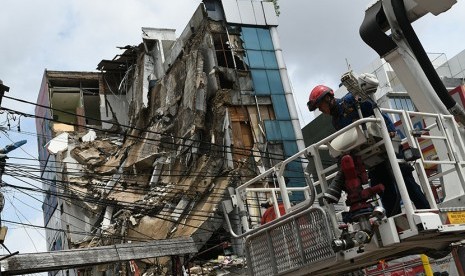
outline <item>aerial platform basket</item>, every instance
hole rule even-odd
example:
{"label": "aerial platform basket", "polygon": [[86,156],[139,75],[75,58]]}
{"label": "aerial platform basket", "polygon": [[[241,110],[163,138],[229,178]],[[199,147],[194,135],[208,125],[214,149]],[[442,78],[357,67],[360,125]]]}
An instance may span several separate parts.
{"label": "aerial platform basket", "polygon": [[[229,202],[223,204],[226,218],[232,235],[243,241],[250,275],[335,275],[372,265],[381,260],[387,260],[414,254],[426,254],[433,257],[444,256],[452,246],[461,245],[465,236],[465,181],[464,164],[465,149],[461,134],[452,115],[445,115],[382,109],[386,113],[396,114],[402,124],[397,128],[401,134],[401,143],[411,148],[422,149],[427,142],[438,151],[434,159],[423,151],[413,163],[417,179],[432,209],[416,209],[410,199],[398,165],[405,161],[397,159],[393,143],[378,109],[375,118],[363,118],[292,156],[235,189]],[[389,217],[369,214],[345,224],[341,214],[349,209],[342,200],[337,204],[328,204],[322,197],[339,169],[337,164],[324,167],[320,155],[325,151],[335,156],[349,153],[360,157],[369,167],[381,159],[389,160],[402,201],[402,213]],[[305,170],[308,187],[286,187],[284,176],[286,166],[299,158],[306,158],[309,162]],[[261,213],[259,205],[265,200],[271,201],[277,218],[261,226],[258,217]],[[241,234],[235,233],[228,216],[235,207],[241,223],[234,228],[243,230]],[[303,192],[306,200],[291,207],[288,193]],[[275,179],[280,187],[270,187],[261,185],[268,183],[270,178]],[[337,141],[349,132],[354,141]],[[375,131],[364,131],[366,124],[371,124],[370,128],[379,128]],[[373,197],[371,204],[380,205],[379,197]],[[285,215],[280,214],[279,204],[285,206]],[[340,145],[350,148],[347,152]]]}

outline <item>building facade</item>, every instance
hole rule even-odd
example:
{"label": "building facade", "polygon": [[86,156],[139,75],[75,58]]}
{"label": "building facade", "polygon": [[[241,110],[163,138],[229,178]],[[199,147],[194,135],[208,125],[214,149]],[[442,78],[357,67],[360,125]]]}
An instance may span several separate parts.
{"label": "building facade", "polygon": [[[48,193],[43,204],[45,225],[56,230],[46,230],[49,250],[58,250],[189,236],[195,240],[200,251],[208,249],[218,243],[229,242],[233,244],[234,254],[243,254],[240,242],[225,234],[223,219],[219,206],[222,200],[230,198],[228,188],[238,186],[303,148],[303,139],[284,61],[277,30],[278,21],[273,3],[265,1],[231,0],[205,0],[198,8],[179,37],[174,36],[176,30],[142,27],[142,41],[139,45],[123,47],[117,57],[99,62],[96,72],[75,72],[45,71],[36,109],[43,187]],[[176,273],[177,264],[188,264],[183,255],[177,258],[120,263],[77,270],[62,271],[51,273],[68,275],[93,273],[100,271],[110,274],[129,274],[135,267],[143,273]],[[288,186],[304,186],[305,182],[301,162],[288,165],[286,175]],[[259,218],[263,210],[255,206],[248,210]],[[303,198],[296,193],[290,200],[299,201]],[[269,185],[278,185],[274,179],[268,179]]]}

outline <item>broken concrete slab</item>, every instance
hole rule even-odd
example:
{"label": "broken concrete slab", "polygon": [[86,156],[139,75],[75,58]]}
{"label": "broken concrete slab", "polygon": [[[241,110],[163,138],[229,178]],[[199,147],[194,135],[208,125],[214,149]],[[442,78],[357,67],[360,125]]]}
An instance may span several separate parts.
{"label": "broken concrete slab", "polygon": [[69,135],[67,132],[64,132],[62,133],[50,140],[50,141],[47,146],[47,150],[52,154],[56,154],[60,152],[64,151],[68,149],[69,141],[68,143]]}
{"label": "broken concrete slab", "polygon": [[72,125],[61,123],[53,123],[53,130],[52,128],[53,133],[67,132],[71,132],[75,131],[75,127]]}
{"label": "broken concrete slab", "polygon": [[97,135],[94,130],[90,129],[92,130],[89,130],[87,134],[86,134],[81,138],[83,142],[90,142],[94,141],[97,137]]}
{"label": "broken concrete slab", "polygon": [[71,152],[72,157],[76,159],[80,164],[89,165],[93,166],[103,164],[104,160],[105,162],[105,157],[101,155],[99,150],[98,152],[98,149],[92,147],[92,148],[83,149],[75,147]]}

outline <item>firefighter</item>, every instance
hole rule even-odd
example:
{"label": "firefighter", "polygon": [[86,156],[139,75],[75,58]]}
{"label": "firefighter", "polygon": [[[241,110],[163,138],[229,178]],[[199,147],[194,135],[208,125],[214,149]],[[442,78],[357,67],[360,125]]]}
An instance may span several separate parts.
{"label": "firefighter", "polygon": [[[324,85],[318,85],[312,89],[307,105],[310,112],[319,109],[323,114],[332,116],[332,123],[335,129],[339,130],[359,119],[359,114],[357,110],[357,101],[350,92],[339,99],[334,96],[334,91],[330,88]],[[384,193],[380,196],[388,217],[400,213],[400,198],[393,175],[391,170],[385,168],[390,167],[388,162],[383,162],[369,170],[370,181],[371,185],[375,185],[379,183],[383,183],[385,187]],[[401,171],[410,197],[416,208],[423,209],[430,209],[429,203],[411,174],[412,170],[406,167],[411,165],[401,163]],[[330,202],[338,202],[340,195],[340,191],[343,185],[342,180],[344,179],[340,171],[335,179],[331,184],[328,190],[329,193],[325,193],[325,198]],[[361,112],[364,117],[368,117],[374,115],[373,109],[376,108],[376,104],[370,101],[365,101],[360,103]],[[382,114],[391,137],[396,136],[396,130],[394,125],[390,119],[386,114]]]}

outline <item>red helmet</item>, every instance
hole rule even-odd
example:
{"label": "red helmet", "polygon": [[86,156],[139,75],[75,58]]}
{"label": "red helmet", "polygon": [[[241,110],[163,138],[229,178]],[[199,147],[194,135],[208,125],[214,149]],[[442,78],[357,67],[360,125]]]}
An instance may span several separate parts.
{"label": "red helmet", "polygon": [[314,111],[317,107],[318,103],[327,95],[329,94],[334,97],[334,93],[332,89],[324,85],[316,85],[318,86],[314,87],[310,94],[308,103],[307,104],[308,108],[310,111]]}

